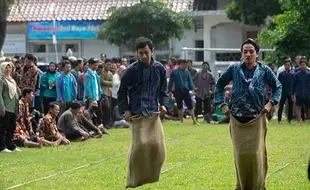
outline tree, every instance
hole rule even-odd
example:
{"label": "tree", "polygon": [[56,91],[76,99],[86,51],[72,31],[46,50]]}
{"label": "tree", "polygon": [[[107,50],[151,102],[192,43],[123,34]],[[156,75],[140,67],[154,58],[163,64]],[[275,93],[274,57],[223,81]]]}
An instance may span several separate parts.
{"label": "tree", "polygon": [[2,50],[4,43],[6,35],[7,22],[7,18],[9,13],[10,7],[14,2],[14,0],[1,0],[0,3],[0,51]]}
{"label": "tree", "polygon": [[271,61],[274,59],[281,60],[280,57],[289,55],[289,56],[293,57],[297,55],[301,55],[310,56],[310,19],[309,15],[310,11],[310,7],[308,5],[310,4],[310,0],[286,0],[281,2],[283,2],[284,13],[272,17],[272,24],[267,28],[263,29],[259,35],[259,40],[261,45],[270,45],[275,48],[275,52],[271,53],[269,57]]}
{"label": "tree", "polygon": [[257,26],[264,25],[267,17],[279,14],[282,12],[281,4],[278,2],[281,0],[233,0],[226,8],[226,13],[229,19],[233,20],[234,21],[243,22],[244,24]]}
{"label": "tree", "polygon": [[98,34],[98,38],[119,46],[133,44],[138,37],[142,36],[150,38],[155,44],[166,43],[172,38],[182,39],[184,36],[184,29],[191,29],[193,24],[192,23],[192,19],[185,13],[177,13],[173,11],[169,8],[163,3],[159,1],[154,2],[147,0],[130,7],[111,8],[108,12],[112,14],[105,22],[103,26]]}

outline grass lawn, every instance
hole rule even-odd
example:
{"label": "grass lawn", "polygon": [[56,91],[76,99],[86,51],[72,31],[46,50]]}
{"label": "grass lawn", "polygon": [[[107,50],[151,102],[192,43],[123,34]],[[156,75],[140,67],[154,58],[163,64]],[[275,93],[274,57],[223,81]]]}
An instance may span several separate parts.
{"label": "grass lawn", "polygon": [[[110,189],[115,190],[124,189],[126,182],[126,159],[130,141],[130,133],[128,129],[110,130],[111,135],[100,139],[93,139],[88,141],[72,143],[71,145],[54,148],[30,149],[23,149],[23,152],[4,154],[0,154],[0,189],[5,189],[20,184],[25,184],[15,189],[57,189],[61,190],[76,189],[96,189],[101,190]],[[233,162],[232,147],[227,125],[210,125],[192,126],[188,119],[183,127],[177,122],[165,122],[164,127],[166,139],[167,158],[163,168],[163,173],[159,182],[142,186],[135,189],[161,189],[165,190],[176,189],[182,190],[187,189],[195,190],[202,189],[217,189],[232,190],[235,186],[235,172]],[[306,173],[308,159],[310,155],[310,127],[308,123],[301,127],[285,124],[277,125],[273,120],[269,125],[267,137],[267,143],[269,166],[267,182],[267,188],[273,190],[286,189],[302,190],[310,189],[310,184],[307,180]]]}

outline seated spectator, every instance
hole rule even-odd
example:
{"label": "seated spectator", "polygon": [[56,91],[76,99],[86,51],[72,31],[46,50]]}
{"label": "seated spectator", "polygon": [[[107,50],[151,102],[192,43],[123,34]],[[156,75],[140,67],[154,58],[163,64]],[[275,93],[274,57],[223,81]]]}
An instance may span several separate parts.
{"label": "seated spectator", "polygon": [[[109,134],[104,127],[98,113],[100,111],[98,105],[99,104],[95,101],[91,101],[90,100],[86,101],[86,105],[87,103],[86,109],[83,109],[82,112],[83,113],[80,117],[80,119],[85,120],[85,119],[91,122],[91,128],[95,127],[100,129],[101,133],[105,134]],[[89,123],[88,125],[90,125]]]}
{"label": "seated spectator", "polygon": [[39,137],[34,133],[30,119],[29,104],[33,103],[32,102],[33,93],[32,89],[28,88],[24,88],[22,92],[22,97],[19,101],[19,112],[16,123],[17,124],[16,129],[14,135],[14,140],[17,146],[34,147],[42,147],[43,145],[48,146],[57,146],[59,145],[61,141],[60,140],[53,142],[49,141]]}
{"label": "seated spectator", "polygon": [[85,107],[83,106],[82,105],[81,110],[77,115],[76,117],[80,128],[87,132],[91,136],[89,137],[100,138],[102,137],[102,133],[99,127],[101,127],[104,125],[95,126],[91,120],[85,117],[84,113]]}
{"label": "seated spectator", "polygon": [[51,102],[49,105],[49,110],[47,114],[43,118],[40,122],[39,127],[40,133],[40,137],[42,137],[47,140],[51,141],[55,141],[60,140],[61,142],[59,143],[65,145],[70,144],[70,141],[59,132],[56,123],[56,119],[59,112],[59,105],[55,102]]}
{"label": "seated spectator", "polygon": [[67,139],[72,140],[85,140],[89,138],[89,135],[85,130],[81,129],[79,125],[77,120],[77,116],[81,111],[81,107],[82,107],[81,103],[77,101],[73,101],[70,105],[70,109],[69,109],[63,113],[60,117],[58,121],[58,126],[59,131],[65,135]]}

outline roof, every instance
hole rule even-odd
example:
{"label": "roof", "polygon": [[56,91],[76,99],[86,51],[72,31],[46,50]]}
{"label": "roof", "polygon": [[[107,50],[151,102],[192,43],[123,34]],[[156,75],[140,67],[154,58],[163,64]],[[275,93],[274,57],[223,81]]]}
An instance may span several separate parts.
{"label": "roof", "polygon": [[[135,4],[140,2],[140,0],[55,0],[55,8],[57,20],[106,20],[108,16],[107,12],[110,7],[114,7],[131,6]],[[39,21],[48,21],[52,20],[52,14],[50,11],[50,0],[19,0],[19,2],[12,5],[10,13],[8,17],[8,22],[16,22]],[[193,0],[164,0],[164,3],[172,5],[172,10],[177,12],[181,12],[187,10],[192,10]]]}

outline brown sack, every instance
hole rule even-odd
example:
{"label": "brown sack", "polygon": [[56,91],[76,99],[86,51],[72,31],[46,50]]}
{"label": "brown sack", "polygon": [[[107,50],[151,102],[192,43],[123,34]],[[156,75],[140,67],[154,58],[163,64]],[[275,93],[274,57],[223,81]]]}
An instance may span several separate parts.
{"label": "brown sack", "polygon": [[164,135],[159,113],[153,113],[153,115],[148,117],[143,116],[133,117],[132,116],[131,134],[131,145],[128,156],[128,166],[127,183],[127,187],[136,187],[148,183],[152,183],[158,181],[160,176],[162,166],[165,160],[166,151],[165,148]]}
{"label": "brown sack", "polygon": [[252,120],[247,123],[239,123],[231,114],[230,119],[230,132],[233,144],[234,159],[235,163],[237,178],[237,185],[236,190],[261,190],[265,189],[265,181],[268,167],[267,162],[267,155],[265,139],[267,130],[267,124],[266,117],[263,113],[260,116]]}

